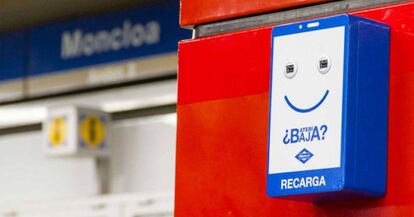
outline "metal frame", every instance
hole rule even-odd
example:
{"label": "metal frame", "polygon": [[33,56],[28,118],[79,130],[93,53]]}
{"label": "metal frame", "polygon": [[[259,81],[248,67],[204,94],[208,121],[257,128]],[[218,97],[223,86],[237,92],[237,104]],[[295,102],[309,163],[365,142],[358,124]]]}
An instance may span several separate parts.
{"label": "metal frame", "polygon": [[[110,113],[111,119],[114,121],[119,121],[136,118],[167,114],[176,113],[176,104],[166,104],[168,105],[163,105],[147,108],[143,108],[137,109],[118,112]],[[10,127],[0,128],[0,136],[13,134],[26,132],[37,131],[42,130],[42,123],[30,123],[32,124],[27,124],[19,126],[14,126]]]}
{"label": "metal frame", "polygon": [[195,28],[194,38],[198,38],[213,35],[231,32],[263,26],[297,20],[338,13],[344,13],[360,9],[396,3],[409,2],[408,0],[341,0],[343,1],[338,1],[289,10],[264,14],[224,21],[201,25],[196,27]]}

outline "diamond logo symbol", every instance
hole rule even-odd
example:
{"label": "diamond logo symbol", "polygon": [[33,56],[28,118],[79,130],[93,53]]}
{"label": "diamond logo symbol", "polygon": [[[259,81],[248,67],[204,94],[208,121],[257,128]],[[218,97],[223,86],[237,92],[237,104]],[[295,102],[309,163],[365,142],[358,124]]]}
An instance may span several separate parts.
{"label": "diamond logo symbol", "polygon": [[305,148],[299,152],[299,153],[294,157],[302,163],[304,164],[310,159],[314,156],[312,153]]}

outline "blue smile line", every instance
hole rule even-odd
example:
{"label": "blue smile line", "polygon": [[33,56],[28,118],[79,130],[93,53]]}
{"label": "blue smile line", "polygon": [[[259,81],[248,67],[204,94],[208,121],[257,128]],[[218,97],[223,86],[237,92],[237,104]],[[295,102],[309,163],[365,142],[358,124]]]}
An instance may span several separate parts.
{"label": "blue smile line", "polygon": [[300,108],[297,107],[293,105],[290,101],[286,95],[284,98],[289,107],[293,109],[295,111],[301,113],[307,113],[312,111],[316,109],[324,102],[327,97],[329,93],[329,90],[326,90],[325,94],[319,102],[313,106],[309,108],[304,109]]}

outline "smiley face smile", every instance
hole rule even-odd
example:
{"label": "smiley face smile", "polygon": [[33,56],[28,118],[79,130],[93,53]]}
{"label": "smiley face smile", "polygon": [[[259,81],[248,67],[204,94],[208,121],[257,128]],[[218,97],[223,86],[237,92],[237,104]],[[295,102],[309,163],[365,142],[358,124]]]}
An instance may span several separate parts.
{"label": "smiley face smile", "polygon": [[329,93],[329,89],[328,91],[327,89],[324,95],[320,101],[313,106],[308,108],[300,108],[294,105],[285,94],[284,98],[288,106],[295,111],[301,113],[307,113],[312,111],[316,109],[320,106],[321,106],[323,102],[324,102],[327,97]]}

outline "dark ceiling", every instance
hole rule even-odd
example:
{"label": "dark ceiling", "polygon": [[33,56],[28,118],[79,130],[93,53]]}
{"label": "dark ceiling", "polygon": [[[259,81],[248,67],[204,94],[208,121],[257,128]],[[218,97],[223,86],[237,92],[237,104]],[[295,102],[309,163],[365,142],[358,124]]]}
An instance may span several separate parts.
{"label": "dark ceiling", "polygon": [[158,2],[162,2],[164,0],[0,0],[0,32],[24,29],[33,26],[51,22],[64,20],[76,17],[88,16],[125,8],[133,7],[138,5]]}

